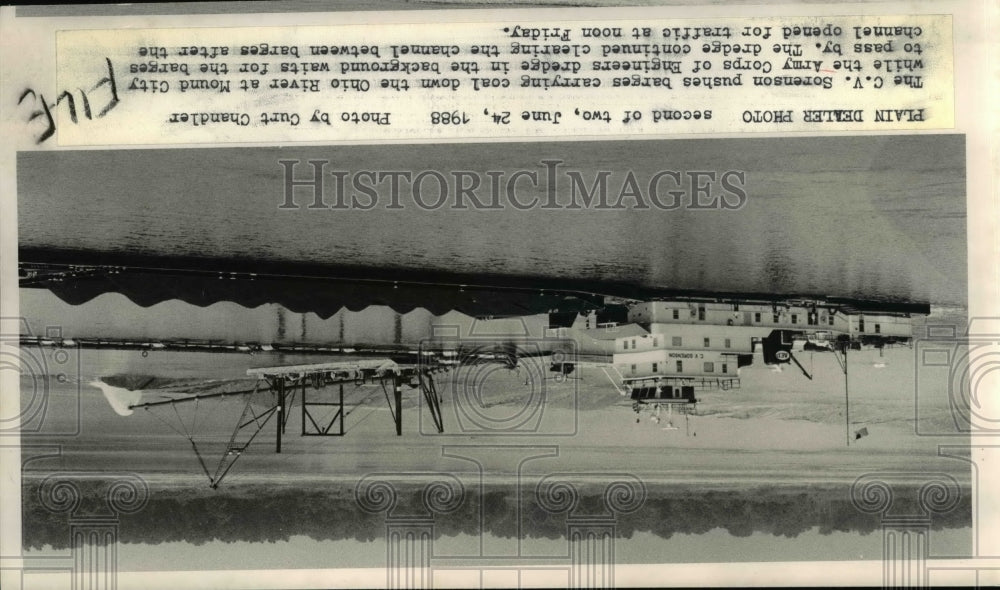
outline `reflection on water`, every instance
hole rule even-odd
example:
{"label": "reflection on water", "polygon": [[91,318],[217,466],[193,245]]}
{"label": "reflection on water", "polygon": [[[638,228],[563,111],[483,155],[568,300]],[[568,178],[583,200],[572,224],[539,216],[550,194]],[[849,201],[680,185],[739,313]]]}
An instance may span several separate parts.
{"label": "reflection on water", "polygon": [[[42,250],[55,248],[162,256],[191,256],[462,273],[622,282],[657,288],[766,293],[802,292],[807,294],[959,304],[966,300],[966,247],[964,137],[955,135],[916,136],[426,145],[323,147],[181,150],[33,152],[19,154],[19,248]],[[284,186],[283,169],[277,161],[290,158],[329,160],[328,170],[439,170],[498,171],[537,170],[542,160],[561,159],[565,170],[580,170],[588,180],[600,169],[612,172],[608,185],[615,188],[631,170],[642,186],[660,170],[745,170],[748,202],[740,211],[700,210],[454,210],[449,208],[355,211],[277,210]],[[522,202],[547,195],[542,182],[536,190],[525,184]],[[569,202],[570,182],[562,182],[555,191],[562,202]],[[404,182],[400,201],[413,203]]]}
{"label": "reflection on water", "polygon": [[[639,509],[629,512],[607,510],[616,503],[595,490],[581,492],[567,512],[565,489],[546,492],[526,485],[519,492],[511,486],[467,486],[459,494],[431,497],[425,487],[398,487],[393,505],[376,506],[354,495],[354,486],[333,484],[326,489],[251,485],[213,492],[206,489],[176,488],[154,490],[142,511],[122,517],[119,541],[153,545],[178,541],[196,545],[215,542],[278,542],[302,535],[316,541],[351,540],[369,542],[384,540],[387,523],[403,518],[432,518],[435,538],[487,536],[495,541],[521,539],[528,546],[531,540],[557,540],[566,538],[568,522],[583,517],[612,518],[619,539],[638,537],[666,540],[678,535],[702,535],[721,528],[731,537],[748,537],[757,533],[790,539],[805,533],[848,533],[866,535],[881,529],[879,517],[861,512],[850,500],[848,486],[749,487],[738,490],[714,489],[701,486],[651,486]],[[36,549],[48,545],[56,549],[68,547],[66,514],[53,514],[39,502],[38,481],[23,484],[24,546]],[[967,490],[954,510],[933,517],[933,530],[971,527],[971,505]],[[102,482],[82,484],[82,513],[100,506]],[[900,493],[900,497],[913,496],[912,507],[903,499],[893,510],[918,513],[917,494]],[[718,560],[729,560],[731,556],[717,555]]]}

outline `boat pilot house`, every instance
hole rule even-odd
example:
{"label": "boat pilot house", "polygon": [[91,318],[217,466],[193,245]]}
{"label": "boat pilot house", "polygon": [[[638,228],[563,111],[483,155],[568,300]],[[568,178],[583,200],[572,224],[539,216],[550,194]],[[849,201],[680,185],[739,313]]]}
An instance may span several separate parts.
{"label": "boat pilot house", "polygon": [[922,309],[859,309],[847,303],[823,301],[736,301],[661,300],[635,303],[627,307],[627,318],[602,322],[599,317],[578,318],[571,326],[557,327],[554,335],[575,338],[583,356],[605,357],[610,372],[621,384],[623,394],[644,403],[695,404],[697,391],[739,389],[739,368],[752,365],[756,356],[767,365],[797,362],[794,353],[803,350],[834,350],[847,344],[853,347],[904,344],[910,341],[912,334],[911,313],[927,313]]}

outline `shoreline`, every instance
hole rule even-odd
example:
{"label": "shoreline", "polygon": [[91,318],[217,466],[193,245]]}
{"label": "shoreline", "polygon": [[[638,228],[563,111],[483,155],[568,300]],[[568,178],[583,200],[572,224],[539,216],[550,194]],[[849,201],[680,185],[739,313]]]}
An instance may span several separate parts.
{"label": "shoreline", "polygon": [[[231,288],[237,285],[274,290],[274,296],[297,299],[295,290],[338,287],[347,291],[372,289],[372,305],[376,299],[387,299],[397,312],[427,306],[422,301],[436,308],[450,299],[457,312],[478,302],[475,296],[494,298],[499,291],[517,299],[510,313],[526,313],[524,297],[529,296],[545,304],[538,308],[550,309],[552,300],[578,299],[583,304],[598,305],[603,298],[616,298],[632,300],[681,299],[696,301],[739,301],[773,303],[803,299],[820,301],[834,305],[849,305],[863,311],[874,310],[898,313],[929,313],[931,302],[889,297],[877,298],[793,290],[770,292],[676,288],[628,282],[496,273],[460,273],[423,269],[304,263],[290,261],[159,256],[57,249],[20,248],[19,263],[22,268],[51,269],[85,267],[89,271],[113,271],[116,280],[109,284],[89,275],[72,279],[88,284],[85,295],[67,288],[67,284],[36,284],[56,291],[67,302],[79,304],[106,292],[119,292],[146,306],[174,298],[190,302],[198,288],[220,291],[219,279],[224,279],[225,293],[198,295],[203,300],[241,302],[240,298],[225,298],[239,291]],[[153,289],[124,288],[122,281],[132,276],[145,285],[156,280],[191,280],[190,290],[171,288],[174,297],[155,294]],[[354,310],[358,304],[355,298],[342,297],[347,308]],[[284,293],[273,288],[273,283],[284,283]],[[501,302],[492,301],[491,305],[504,309]],[[266,302],[282,304],[280,299]]]}
{"label": "shoreline", "polygon": [[[343,475],[322,477],[297,474],[241,474],[214,490],[203,484],[205,479],[198,474],[144,472],[141,477],[150,487],[151,491],[182,491],[194,494],[203,492],[207,495],[237,495],[264,491],[341,492],[352,489],[364,478],[374,474]],[[721,475],[714,477],[693,477],[685,481],[663,475],[644,475],[637,478],[649,493],[653,491],[664,496],[677,492],[690,491],[725,493],[767,492],[781,495],[812,491],[830,492],[843,490],[844,484],[852,484],[865,476],[828,477],[824,479],[803,476],[799,479],[776,480],[766,476],[736,480]],[[404,490],[415,491],[428,484],[441,481],[443,477],[457,477],[472,486],[482,486],[491,490],[515,490],[519,487],[516,474],[491,473],[481,478],[467,473],[458,474],[443,471],[439,473],[408,473],[398,485]],[[569,474],[585,491],[600,492],[621,473],[609,472],[605,475],[597,473]],[[91,473],[73,474],[73,480],[93,484],[111,481],[122,475],[112,472],[104,474]],[[26,470],[22,474],[22,487],[36,486],[53,474],[46,472]],[[896,482],[896,487],[905,490],[916,490],[926,483],[913,473],[899,471],[898,476],[909,478],[900,483]],[[524,488],[522,492],[534,491],[535,483],[548,476],[540,473],[522,475]],[[962,493],[970,492],[973,487],[970,474],[969,480],[956,480]],[[385,472],[386,480],[391,480],[394,475],[390,472]],[[890,471],[881,474],[888,477],[895,474]]]}

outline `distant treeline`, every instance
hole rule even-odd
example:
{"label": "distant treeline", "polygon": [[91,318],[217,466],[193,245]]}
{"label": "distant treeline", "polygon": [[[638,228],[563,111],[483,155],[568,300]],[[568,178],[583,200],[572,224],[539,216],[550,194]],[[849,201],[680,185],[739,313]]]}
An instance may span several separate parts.
{"label": "distant treeline", "polygon": [[[386,512],[367,512],[360,507],[351,488],[328,491],[280,488],[251,493],[234,494],[221,491],[211,494],[163,490],[154,491],[141,511],[120,516],[119,542],[154,544],[177,541],[199,544],[215,541],[282,541],[299,534],[318,540],[342,540],[373,541],[385,534]],[[871,533],[881,529],[879,516],[860,512],[851,502],[846,487],[834,489],[708,491],[690,487],[676,493],[651,493],[637,511],[617,516],[617,533],[626,539],[639,532],[649,532],[666,539],[675,534],[697,534],[720,528],[742,538],[758,532],[791,538],[816,527],[822,535],[837,532]],[[440,535],[488,533],[499,538],[511,538],[518,534],[518,497],[509,487],[481,493],[468,489],[452,511],[435,517],[435,532]],[[37,484],[25,483],[23,491],[23,542],[26,548],[68,548],[70,539],[69,514],[52,512],[41,503]],[[566,514],[543,509],[530,490],[521,494],[521,537],[556,539],[566,537]],[[966,492],[955,509],[945,514],[935,514],[931,522],[934,529],[971,526],[971,502]],[[425,513],[421,489],[401,491],[393,516]],[[99,511],[103,498],[96,485],[81,485],[82,500],[76,514],[83,515]],[[601,495],[581,495],[575,514],[599,514],[605,501]]]}

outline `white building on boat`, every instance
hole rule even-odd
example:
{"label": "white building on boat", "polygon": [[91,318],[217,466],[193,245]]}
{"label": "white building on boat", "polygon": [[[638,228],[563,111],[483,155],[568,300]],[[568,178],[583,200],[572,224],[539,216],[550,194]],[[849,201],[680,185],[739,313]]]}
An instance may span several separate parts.
{"label": "white building on boat", "polygon": [[649,323],[730,326],[748,326],[794,330],[822,329],[855,337],[866,335],[877,335],[885,337],[912,338],[912,320],[908,313],[877,313],[863,312],[848,306],[814,302],[748,303],[685,301],[674,301],[653,301],[637,303],[629,307],[627,322],[641,324]]}
{"label": "white building on boat", "polygon": [[758,356],[767,364],[795,361],[793,353],[808,347],[832,350],[840,343],[849,342],[853,347],[865,344],[876,346],[910,342],[913,333],[912,318],[908,312],[864,312],[848,305],[816,301],[751,302],[683,300],[636,302],[617,315],[625,322],[602,320],[595,314],[573,318],[572,324],[550,327],[547,337],[574,339],[580,359],[605,363],[608,374],[621,384],[623,392],[641,401],[694,403],[694,391],[710,389],[734,389],[739,387],[739,368],[753,363]]}

